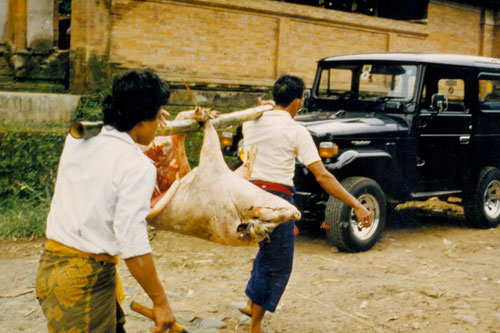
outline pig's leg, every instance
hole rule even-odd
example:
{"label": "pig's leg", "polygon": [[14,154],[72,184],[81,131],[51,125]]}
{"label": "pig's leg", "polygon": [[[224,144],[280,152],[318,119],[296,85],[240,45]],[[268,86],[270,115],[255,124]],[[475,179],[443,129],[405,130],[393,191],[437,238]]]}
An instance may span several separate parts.
{"label": "pig's leg", "polygon": [[251,174],[253,170],[253,164],[254,164],[257,152],[257,148],[256,146],[252,146],[248,149],[245,163],[235,170],[234,173],[246,180],[250,180]]}
{"label": "pig's leg", "polygon": [[177,175],[179,179],[183,177],[192,170],[188,161],[185,149],[185,139],[186,135],[184,134],[182,135],[172,135],[172,139],[175,158],[178,164],[179,168]]}
{"label": "pig's leg", "polygon": [[214,127],[209,120],[204,125],[203,143],[201,148],[199,166],[201,168],[219,172],[225,168],[229,169],[224,160],[220,146],[219,138],[217,133]]}
{"label": "pig's leg", "polygon": [[156,217],[167,205],[170,200],[177,190],[180,184],[179,180],[176,180],[162,197],[151,209],[148,215],[147,214],[147,219],[150,219]]}

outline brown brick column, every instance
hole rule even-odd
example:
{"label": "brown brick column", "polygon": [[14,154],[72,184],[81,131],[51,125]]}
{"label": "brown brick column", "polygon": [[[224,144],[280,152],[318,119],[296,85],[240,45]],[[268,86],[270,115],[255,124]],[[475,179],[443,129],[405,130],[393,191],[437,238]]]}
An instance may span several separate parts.
{"label": "brown brick column", "polygon": [[109,58],[111,25],[111,0],[73,0],[72,4],[70,66],[70,90],[76,93],[95,92],[101,90],[108,85],[110,74]]}
{"label": "brown brick column", "polygon": [[494,34],[493,41],[493,47],[492,56],[496,58],[500,58],[500,11],[499,9],[496,13],[495,18]]}
{"label": "brown brick column", "polygon": [[18,50],[26,48],[27,17],[27,0],[9,0],[8,14],[7,33],[7,42],[13,47]]}
{"label": "brown brick column", "polygon": [[481,15],[481,21],[479,41],[479,55],[484,56],[492,56],[493,52],[494,42],[494,13],[490,10],[484,9]]}
{"label": "brown brick column", "polygon": [[279,21],[278,34],[277,39],[278,39],[276,55],[275,64],[275,79],[285,74],[289,74],[290,68],[289,63],[291,55],[288,49],[290,29],[290,19],[286,18],[280,18]]}

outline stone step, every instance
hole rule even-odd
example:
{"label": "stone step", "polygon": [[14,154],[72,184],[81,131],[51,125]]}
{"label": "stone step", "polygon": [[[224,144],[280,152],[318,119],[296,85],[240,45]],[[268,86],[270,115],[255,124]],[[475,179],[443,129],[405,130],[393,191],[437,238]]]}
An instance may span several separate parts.
{"label": "stone step", "polygon": [[0,56],[0,78],[2,78],[5,76],[6,76],[10,78],[12,77],[12,73],[9,67],[7,60],[2,56]]}
{"label": "stone step", "polygon": [[19,81],[13,80],[11,76],[4,77],[0,76],[0,91],[16,91],[37,92],[41,92],[60,93],[67,92],[63,84],[50,82],[33,82]]}
{"label": "stone step", "polygon": [[0,49],[0,90],[7,91],[22,91],[41,92],[39,91],[59,93],[67,91],[66,90],[63,83],[57,82],[38,80],[15,80],[12,72],[7,61],[4,56]]}

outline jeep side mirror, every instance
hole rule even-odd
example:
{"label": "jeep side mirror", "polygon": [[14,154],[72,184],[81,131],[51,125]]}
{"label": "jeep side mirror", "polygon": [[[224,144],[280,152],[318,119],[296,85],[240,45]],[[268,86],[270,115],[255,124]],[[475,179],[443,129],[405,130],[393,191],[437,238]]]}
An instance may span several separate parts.
{"label": "jeep side mirror", "polygon": [[309,106],[309,102],[311,94],[311,90],[308,88],[307,87],[304,91],[304,103],[303,107],[300,112],[304,111],[305,108],[306,110]]}
{"label": "jeep side mirror", "polygon": [[431,102],[431,108],[433,111],[440,112],[446,111],[448,108],[448,99],[446,95],[441,93],[437,93],[432,95]]}

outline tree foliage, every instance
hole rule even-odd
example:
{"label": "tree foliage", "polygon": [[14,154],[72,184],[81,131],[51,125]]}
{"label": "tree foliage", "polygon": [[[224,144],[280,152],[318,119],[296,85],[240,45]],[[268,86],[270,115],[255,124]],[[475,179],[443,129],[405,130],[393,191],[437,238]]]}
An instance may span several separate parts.
{"label": "tree foliage", "polygon": [[59,14],[62,15],[71,15],[71,0],[59,0]]}

